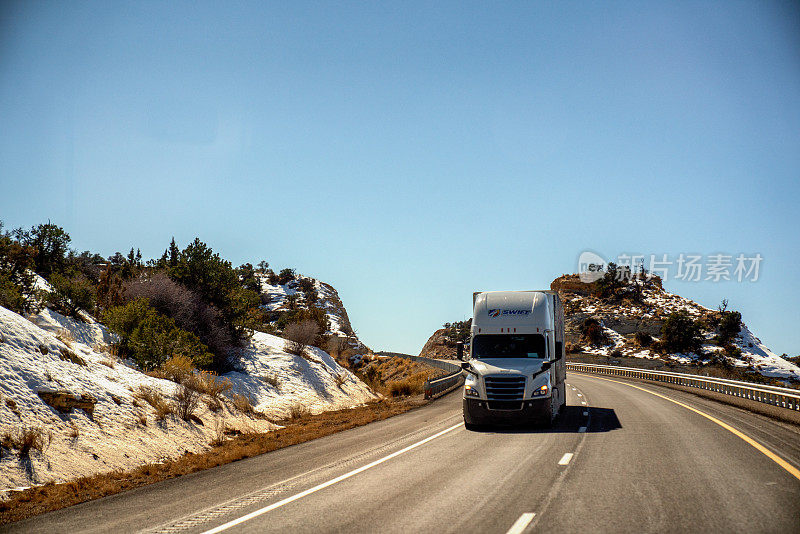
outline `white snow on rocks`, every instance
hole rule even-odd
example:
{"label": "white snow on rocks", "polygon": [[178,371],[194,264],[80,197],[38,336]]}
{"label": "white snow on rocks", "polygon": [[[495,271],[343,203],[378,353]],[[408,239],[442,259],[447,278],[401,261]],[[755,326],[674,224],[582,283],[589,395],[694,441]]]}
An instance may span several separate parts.
{"label": "white snow on rocks", "polygon": [[[646,310],[636,305],[606,305],[590,297],[577,296],[581,313],[604,315],[610,314],[632,318],[663,320],[669,314],[683,309],[695,320],[713,311],[689,299],[665,291],[659,288],[643,289],[644,303],[652,309]],[[736,367],[751,368],[766,376],[800,380],[800,367],[782,358],[771,351],[742,323],[740,332],[732,343],[741,350],[741,357],[727,359]],[[635,346],[630,340],[604,325],[603,331],[609,336],[611,343],[605,346],[583,346],[583,351],[587,353],[608,356],[617,351],[627,357],[652,358],[661,357],[652,351]],[[670,354],[669,358],[680,363],[688,364],[709,359],[709,353],[721,352],[722,348],[710,341],[714,334],[706,333],[707,342],[703,344],[704,356],[693,353],[685,354]]]}
{"label": "white snow on rocks", "polygon": [[[327,334],[344,337],[348,337],[347,330],[349,323],[346,312],[336,291],[333,287],[316,279],[308,277],[301,277],[312,280],[318,296],[318,301],[313,305],[325,310],[329,324]],[[262,292],[269,296],[269,302],[263,306],[268,312],[286,308],[287,302],[287,297],[292,296],[303,297],[303,293],[298,289],[299,285],[298,280],[293,280],[284,285],[272,285],[268,283],[266,275],[257,272],[256,276],[260,283]],[[309,304],[300,302],[304,306]]]}
{"label": "white snow on rocks", "polygon": [[[112,338],[106,328],[91,319],[86,323],[65,317],[51,310],[45,310],[27,319],[0,306],[0,436],[17,433],[23,428],[39,428],[44,432],[46,446],[43,451],[32,451],[28,458],[21,458],[18,451],[3,448],[0,460],[0,499],[8,489],[50,482],[63,482],[83,476],[152,463],[205,449],[211,442],[224,436],[225,429],[241,432],[267,431],[278,427],[266,418],[249,415],[239,411],[227,400],[216,413],[208,407],[209,398],[205,395],[195,412],[200,422],[186,422],[171,414],[158,422],[155,409],[137,395],[142,387],[156,392],[173,404],[178,385],[172,382],[144,375],[132,362],[121,361],[103,350]],[[370,390],[323,351],[311,348],[308,359],[286,353],[283,349],[284,339],[257,332],[241,352],[240,369],[225,376],[234,386],[225,395],[240,393],[248,396],[256,409],[274,418],[282,417],[292,405],[299,404],[313,412],[355,406],[374,398]],[[61,413],[47,404],[36,394],[41,391],[62,391],[77,396],[88,395],[96,401],[92,413],[75,408],[69,413]],[[265,374],[276,378],[277,388],[264,381]]]}
{"label": "white snow on rocks", "polygon": [[324,351],[315,347],[307,347],[303,357],[285,352],[286,339],[260,332],[255,332],[248,346],[237,353],[240,370],[223,375],[232,381],[236,390],[250,397],[255,408],[272,417],[279,418],[286,415],[293,406],[298,404],[315,413],[327,410],[343,408],[363,403],[376,398],[369,388]]}

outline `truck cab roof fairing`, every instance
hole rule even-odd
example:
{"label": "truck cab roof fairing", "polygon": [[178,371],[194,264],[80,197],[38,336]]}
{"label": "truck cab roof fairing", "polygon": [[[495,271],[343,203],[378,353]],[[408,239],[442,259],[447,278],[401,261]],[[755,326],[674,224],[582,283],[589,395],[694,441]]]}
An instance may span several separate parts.
{"label": "truck cab roof fairing", "polygon": [[495,292],[485,292],[475,295],[472,330],[472,334],[533,333],[542,333],[552,325],[554,312],[551,297],[544,291],[497,291]]}

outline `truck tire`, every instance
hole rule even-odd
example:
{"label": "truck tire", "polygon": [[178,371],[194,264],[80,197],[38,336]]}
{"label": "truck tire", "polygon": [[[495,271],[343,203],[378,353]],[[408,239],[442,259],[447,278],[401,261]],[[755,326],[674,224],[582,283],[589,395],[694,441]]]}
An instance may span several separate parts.
{"label": "truck tire", "polygon": [[473,423],[468,423],[465,419],[464,423],[465,429],[469,431],[479,431],[482,427]]}

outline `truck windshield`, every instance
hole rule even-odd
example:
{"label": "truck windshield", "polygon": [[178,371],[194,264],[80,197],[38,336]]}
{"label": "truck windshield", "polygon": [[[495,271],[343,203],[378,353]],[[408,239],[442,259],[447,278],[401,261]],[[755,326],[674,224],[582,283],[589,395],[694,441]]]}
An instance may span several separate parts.
{"label": "truck windshield", "polygon": [[472,357],[477,359],[498,358],[545,358],[545,338],[539,334],[507,335],[497,335],[485,334],[475,336],[472,341]]}

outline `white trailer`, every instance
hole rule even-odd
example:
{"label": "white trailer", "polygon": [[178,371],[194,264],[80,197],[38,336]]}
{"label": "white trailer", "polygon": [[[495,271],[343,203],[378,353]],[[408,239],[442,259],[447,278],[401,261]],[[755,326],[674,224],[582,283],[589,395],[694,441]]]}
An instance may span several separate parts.
{"label": "white trailer", "polygon": [[463,414],[466,428],[487,424],[508,423],[551,424],[563,409],[566,403],[565,379],[566,371],[564,348],[564,319],[562,305],[557,291],[512,291],[480,292],[473,294],[473,317],[468,355],[464,357],[463,350],[459,350],[463,368],[467,371],[464,389]]}

